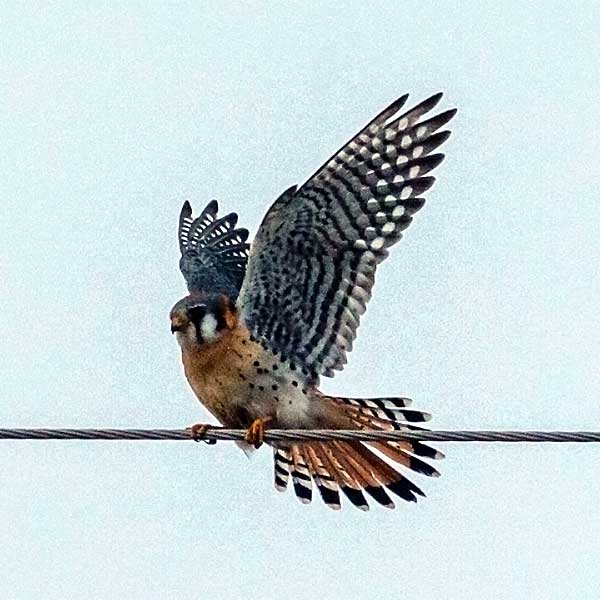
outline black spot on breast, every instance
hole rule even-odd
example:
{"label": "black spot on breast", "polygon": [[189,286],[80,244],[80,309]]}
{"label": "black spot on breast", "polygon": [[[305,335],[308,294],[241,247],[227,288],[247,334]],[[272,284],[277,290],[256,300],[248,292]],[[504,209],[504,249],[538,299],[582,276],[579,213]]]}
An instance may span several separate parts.
{"label": "black spot on breast", "polygon": [[255,367],[259,367],[260,366],[260,362],[257,360],[256,359],[253,363],[254,368]]}
{"label": "black spot on breast", "polygon": [[248,384],[250,389],[254,389],[255,388],[255,384],[254,383],[250,383]]}
{"label": "black spot on breast", "polygon": [[273,364],[272,366],[272,370],[274,371],[278,370],[278,366],[277,364]]}
{"label": "black spot on breast", "polygon": [[258,388],[260,391],[264,391],[265,388],[263,387],[265,386],[259,385]]}
{"label": "black spot on breast", "polygon": [[272,386],[271,386],[273,391],[277,391],[278,389],[278,385],[276,384],[272,384]]}
{"label": "black spot on breast", "polygon": [[298,381],[294,380],[293,379],[292,384],[294,387],[298,387],[299,383],[298,385]]}

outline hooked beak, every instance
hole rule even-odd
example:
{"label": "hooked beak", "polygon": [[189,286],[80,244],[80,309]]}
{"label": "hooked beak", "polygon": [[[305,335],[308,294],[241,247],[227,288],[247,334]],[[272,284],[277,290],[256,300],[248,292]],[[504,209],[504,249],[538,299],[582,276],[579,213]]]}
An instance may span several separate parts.
{"label": "hooked beak", "polygon": [[174,334],[179,331],[181,331],[182,327],[178,325],[172,324],[171,325],[171,333]]}

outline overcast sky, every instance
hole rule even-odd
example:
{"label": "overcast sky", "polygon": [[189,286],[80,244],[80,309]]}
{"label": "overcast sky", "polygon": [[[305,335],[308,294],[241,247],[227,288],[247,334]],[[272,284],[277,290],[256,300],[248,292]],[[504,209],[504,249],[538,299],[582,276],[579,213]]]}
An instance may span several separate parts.
{"label": "overcast sky", "polygon": [[[270,204],[282,190],[303,180],[384,105],[409,91],[412,103],[443,90],[442,109],[459,107],[436,183],[423,210],[380,270],[374,296],[346,370],[322,385],[327,392],[349,395],[406,395],[434,415],[433,427],[455,429],[600,429],[600,283],[600,63],[600,9],[597,2],[443,3],[407,1],[334,3],[180,3],[18,3],[1,7],[0,72],[0,280],[0,427],[181,427],[210,418],[187,387],[176,342],[169,333],[168,309],[186,292],[177,264],[176,223],[181,204],[188,198],[198,211],[213,196],[253,232]],[[391,510],[332,512],[316,500],[308,507],[273,489],[270,451],[265,447],[250,461],[231,443],[0,442],[0,597],[9,599],[316,598],[324,599],[407,597],[418,599],[597,598],[600,587],[600,445],[438,444],[447,454],[440,480],[420,480],[429,498]]]}

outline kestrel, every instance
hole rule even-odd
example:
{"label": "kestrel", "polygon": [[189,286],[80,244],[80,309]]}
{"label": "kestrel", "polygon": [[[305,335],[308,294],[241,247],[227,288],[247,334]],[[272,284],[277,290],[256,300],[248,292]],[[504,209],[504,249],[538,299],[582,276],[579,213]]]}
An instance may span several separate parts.
{"label": "kestrel", "polygon": [[[270,207],[251,246],[247,244],[248,230],[238,228],[235,212],[219,218],[217,204],[213,199],[196,219],[188,202],[183,205],[179,222],[180,266],[190,294],[175,304],[170,314],[172,332],[176,333],[188,382],[198,399],[225,427],[247,429],[246,441],[239,444],[247,451],[262,444],[265,428],[403,430],[418,428],[411,423],[426,421],[430,415],[410,408],[408,398],[346,398],[327,395],[319,391],[319,379],[343,368],[373,288],[376,269],[425,203],[423,195],[435,182],[429,173],[443,161],[443,154],[433,153],[451,134],[440,130],[457,112],[453,108],[425,120],[424,116],[440,102],[441,92],[399,115],[408,98],[406,94],[391,104],[317,170],[301,187],[289,187]],[[425,459],[442,458],[442,454],[423,442],[339,442],[273,443],[275,487],[284,491],[291,476],[296,494],[303,503],[311,502],[313,481],[327,506],[340,509],[340,490],[358,509],[369,509],[365,494],[387,508],[395,507],[388,491],[409,502],[425,494],[400,471],[400,467],[429,476],[440,475]],[[193,426],[192,435],[200,438],[207,425]]]}

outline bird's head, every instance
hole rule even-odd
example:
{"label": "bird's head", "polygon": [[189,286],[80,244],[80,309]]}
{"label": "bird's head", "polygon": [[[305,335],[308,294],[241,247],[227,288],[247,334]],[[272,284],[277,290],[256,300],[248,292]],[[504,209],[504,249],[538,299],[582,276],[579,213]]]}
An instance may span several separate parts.
{"label": "bird's head", "polygon": [[214,344],[229,330],[233,329],[237,322],[236,308],[231,299],[224,295],[210,296],[192,294],[185,297],[175,304],[170,313],[171,327],[171,332],[175,334],[181,347],[187,349],[197,349],[202,346]]}

